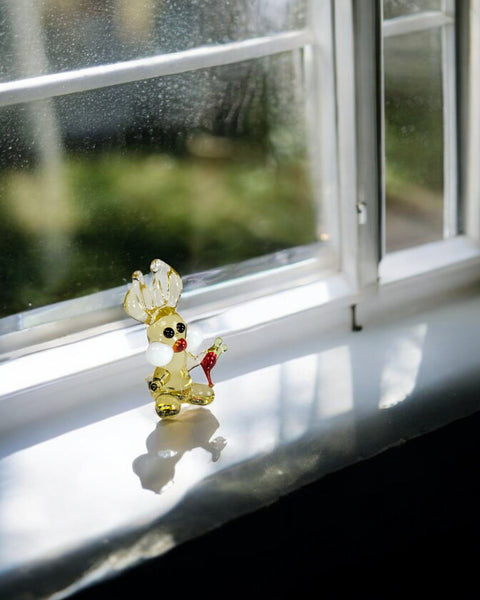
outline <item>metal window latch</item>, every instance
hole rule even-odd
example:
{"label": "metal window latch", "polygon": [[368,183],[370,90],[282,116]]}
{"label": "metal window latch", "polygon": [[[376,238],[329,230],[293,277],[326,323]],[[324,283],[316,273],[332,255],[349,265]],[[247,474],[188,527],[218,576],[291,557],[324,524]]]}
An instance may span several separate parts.
{"label": "metal window latch", "polygon": [[357,202],[356,206],[358,223],[360,225],[365,225],[367,222],[367,206],[365,202],[363,201],[359,201],[361,202]]}

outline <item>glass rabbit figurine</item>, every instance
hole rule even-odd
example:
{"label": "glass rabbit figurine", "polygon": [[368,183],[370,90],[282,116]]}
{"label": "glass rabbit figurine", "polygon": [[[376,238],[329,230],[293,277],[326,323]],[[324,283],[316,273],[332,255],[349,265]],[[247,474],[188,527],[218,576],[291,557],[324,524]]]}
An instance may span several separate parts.
{"label": "glass rabbit figurine", "polygon": [[[220,355],[228,349],[221,338],[216,338],[213,345],[197,355],[189,334],[189,329],[185,321],[176,310],[183,288],[182,280],[176,271],[160,259],[154,259],[150,266],[152,276],[150,286],[148,286],[141,271],[135,271],[132,276],[132,282],[124,298],[124,309],[129,316],[147,325],[147,336],[149,344],[146,353],[147,360],[156,367],[153,374],[146,379],[150,393],[154,400],[156,413],[161,419],[178,415],[183,403],[198,405],[208,405],[215,399],[210,372]],[[209,385],[193,382],[189,372],[201,364]]]}

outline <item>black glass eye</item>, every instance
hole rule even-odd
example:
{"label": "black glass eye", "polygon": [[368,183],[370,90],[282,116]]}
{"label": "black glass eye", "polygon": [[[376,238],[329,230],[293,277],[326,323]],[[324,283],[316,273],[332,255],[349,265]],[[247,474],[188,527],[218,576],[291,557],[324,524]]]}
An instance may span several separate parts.
{"label": "black glass eye", "polygon": [[186,328],[185,324],[180,322],[180,323],[177,324],[176,328],[179,333],[183,333],[184,332]]}
{"label": "black glass eye", "polygon": [[171,338],[173,337],[175,333],[173,329],[174,328],[168,327],[163,330],[163,335],[167,338]]}

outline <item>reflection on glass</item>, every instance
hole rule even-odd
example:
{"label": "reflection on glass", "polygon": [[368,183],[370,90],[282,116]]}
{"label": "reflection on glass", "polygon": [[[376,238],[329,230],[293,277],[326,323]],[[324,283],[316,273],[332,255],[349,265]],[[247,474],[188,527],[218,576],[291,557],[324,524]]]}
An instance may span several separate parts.
{"label": "reflection on glass", "polygon": [[441,56],[441,42],[439,29],[425,32],[405,35],[385,39],[385,141],[386,163],[386,247],[387,251],[410,247],[443,238],[443,130]]}
{"label": "reflection on glass", "polygon": [[316,241],[315,222],[306,158],[301,54],[294,52],[246,62],[56,98],[0,110],[0,127],[6,132],[0,152],[0,248],[3,259],[0,268],[0,280],[9,282],[0,291],[0,316],[125,284],[134,269],[148,266],[153,255],[175,265],[182,275],[265,255],[275,251]]}
{"label": "reflection on glass", "polygon": [[441,0],[384,0],[383,4],[384,14],[384,18],[387,19],[428,11],[441,11]]}
{"label": "reflection on glass", "polygon": [[[101,0],[9,0],[0,4],[0,51],[2,56],[0,76],[18,78],[46,73],[80,68],[184,50],[201,45],[209,45],[241,40],[304,27],[306,18],[306,0],[238,0],[223,3],[219,11],[218,0]],[[36,63],[36,55],[30,56],[30,66],[19,58],[24,37],[31,46],[33,40],[38,51],[39,47],[46,58],[43,64]]]}

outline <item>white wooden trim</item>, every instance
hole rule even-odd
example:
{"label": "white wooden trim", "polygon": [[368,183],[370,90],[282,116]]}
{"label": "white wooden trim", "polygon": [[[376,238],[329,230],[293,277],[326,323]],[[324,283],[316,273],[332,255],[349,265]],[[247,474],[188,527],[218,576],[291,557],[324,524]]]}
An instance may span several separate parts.
{"label": "white wooden trim", "polygon": [[[456,71],[455,42],[455,31],[453,22],[442,27],[441,32],[442,56],[443,117],[443,126],[444,154],[443,158],[444,170],[444,203],[443,226],[443,235],[445,239],[458,235],[458,169],[457,158],[458,154],[457,141]],[[455,8],[453,0],[443,0],[444,13],[453,14]]]}
{"label": "white wooden trim", "polygon": [[311,33],[307,30],[300,30],[214,46],[203,46],[183,51],[116,63],[85,68],[65,72],[61,72],[18,80],[0,83],[0,106],[21,103],[116,85],[168,75],[172,75],[203,68],[208,68],[266,56],[303,47],[311,42]]}
{"label": "white wooden trim", "polygon": [[466,223],[466,233],[475,240],[480,241],[480,0],[470,0],[470,47],[468,84],[469,88],[468,109],[467,172],[465,207]]}
{"label": "white wooden trim", "polygon": [[382,28],[384,37],[390,37],[422,31],[454,23],[454,19],[451,15],[435,11],[429,11],[385,20]]}

